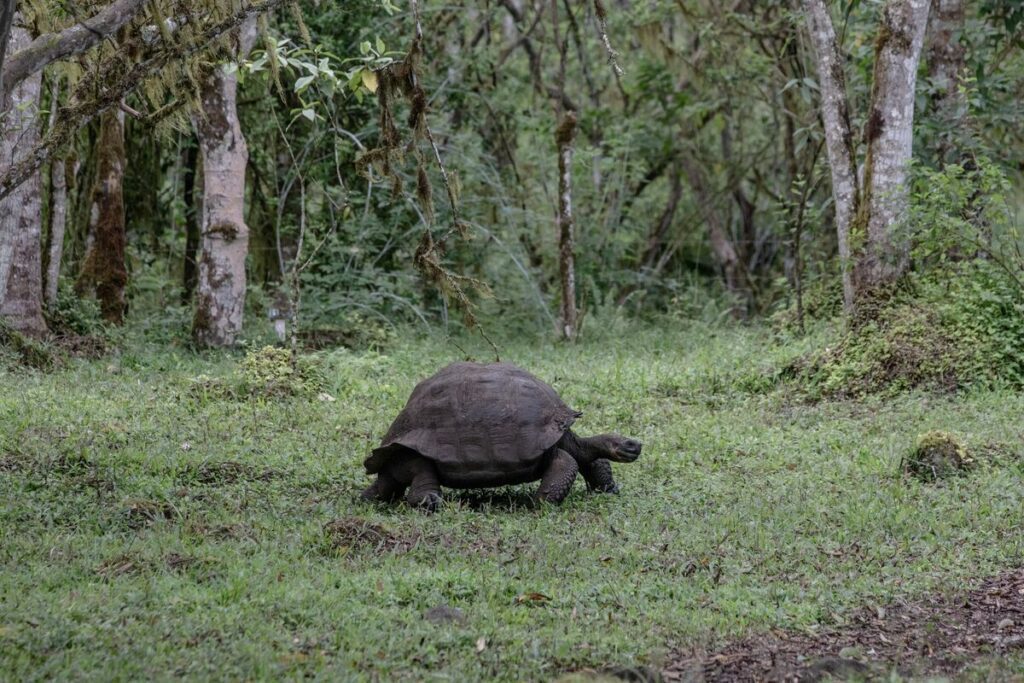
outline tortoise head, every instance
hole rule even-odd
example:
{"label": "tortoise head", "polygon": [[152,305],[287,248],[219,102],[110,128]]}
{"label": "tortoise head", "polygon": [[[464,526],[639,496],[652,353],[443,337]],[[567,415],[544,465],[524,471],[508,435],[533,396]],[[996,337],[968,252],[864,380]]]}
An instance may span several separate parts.
{"label": "tortoise head", "polygon": [[614,462],[633,462],[641,455],[642,445],[639,441],[617,434],[602,434],[586,438],[591,451],[595,458],[605,458]]}

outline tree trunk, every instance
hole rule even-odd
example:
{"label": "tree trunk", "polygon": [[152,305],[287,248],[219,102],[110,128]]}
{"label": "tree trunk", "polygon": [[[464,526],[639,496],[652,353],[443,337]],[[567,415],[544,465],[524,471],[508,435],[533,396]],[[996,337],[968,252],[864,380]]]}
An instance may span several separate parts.
{"label": "tree trunk", "polygon": [[57,300],[65,231],[67,219],[67,189],[66,164],[64,158],[56,158],[51,165],[50,223],[47,265],[45,275],[44,297],[46,306],[51,309],[55,306]]}
{"label": "tree trunk", "polygon": [[562,299],[561,306],[561,332],[563,339],[574,340],[578,334],[574,250],[574,222],[572,210],[572,173],[573,143],[577,126],[577,119],[574,112],[569,111],[564,116],[555,134],[558,153],[559,183],[559,203],[557,220],[559,231],[559,261]]}
{"label": "tree trunk", "polygon": [[123,184],[126,163],[124,137],[124,112],[111,110],[102,114],[96,152],[98,161],[96,180],[93,190],[92,229],[92,240],[87,252],[77,289],[81,293],[93,291],[99,302],[102,315],[106,321],[118,325],[123,323],[126,308],[125,289],[127,282],[127,272],[125,264],[125,209],[123,195]]}
{"label": "tree trunk", "polygon": [[[50,224],[48,234],[47,254],[44,284],[44,303],[51,310],[57,302],[58,289],[67,219],[67,203],[68,199],[66,163],[63,157],[58,156],[53,159],[50,170]],[[49,126],[52,129],[60,95],[59,79],[55,78],[51,90]]]}
{"label": "tree trunk", "polygon": [[[851,313],[856,299],[892,284],[905,270],[908,260],[908,244],[897,234],[906,210],[908,197],[907,167],[911,159],[916,76],[931,0],[889,0],[885,6],[877,37],[870,108],[865,129],[867,148],[862,186],[858,187],[842,56],[830,15],[823,0],[803,0],[816,56],[821,94],[821,112],[832,176],[840,257],[843,263],[844,304]],[[851,248],[851,239],[859,244],[855,254]]]}
{"label": "tree trunk", "polygon": [[909,243],[897,234],[904,221],[909,195],[907,172],[912,156],[914,110],[917,70],[927,24],[930,0],[891,0],[884,8],[876,45],[870,113],[865,128],[867,147],[863,196],[855,227],[859,232],[866,228],[865,243],[857,256],[853,276],[857,297],[894,283],[905,271],[909,258]]}
{"label": "tree trunk", "polygon": [[196,198],[196,182],[199,168],[198,149],[195,145],[190,144],[187,148],[183,174],[185,234],[186,238],[183,268],[182,306],[190,304],[194,293],[197,281],[197,267],[196,258],[200,237],[199,219]]}
{"label": "tree trunk", "polygon": [[851,271],[850,231],[859,201],[859,194],[844,68],[844,58],[840,50],[833,24],[824,0],[804,0],[803,4],[808,17],[809,30],[817,61],[818,78],[821,95],[821,117],[826,140],[826,148],[830,164],[838,246],[842,275],[844,306],[847,313],[852,313],[855,295]]}
{"label": "tree trunk", "polygon": [[[248,150],[240,127],[237,110],[237,77],[222,67],[215,67],[202,83],[201,111],[194,118],[203,166],[203,193],[200,250],[198,262],[197,300],[193,326],[193,339],[199,347],[221,347],[233,345],[242,328],[246,281],[245,263],[248,247],[248,228],[244,219],[244,195]],[[239,28],[239,56],[247,55],[255,39],[255,21],[249,20]]]}
{"label": "tree trunk", "polygon": [[6,96],[5,84],[3,78],[3,66],[6,61],[7,49],[13,23],[14,15],[16,11],[17,0],[0,0],[0,103],[3,102]]}
{"label": "tree trunk", "polygon": [[957,162],[955,139],[966,119],[968,106],[965,95],[961,90],[966,64],[965,60],[966,50],[960,40],[965,24],[964,0],[933,0],[928,29],[929,43],[927,52],[928,74],[934,92],[931,102],[934,115],[940,123],[942,132],[936,150],[940,163]]}
{"label": "tree trunk", "polygon": [[[0,202],[0,317],[15,330],[33,336],[43,336],[47,330],[42,314],[41,249],[41,179],[36,171]],[[14,165],[39,139],[39,105],[41,74],[34,74],[8,90],[0,108],[4,113],[0,125],[0,175]],[[29,34],[24,28],[15,25],[11,28],[8,51],[14,53],[29,43]]]}

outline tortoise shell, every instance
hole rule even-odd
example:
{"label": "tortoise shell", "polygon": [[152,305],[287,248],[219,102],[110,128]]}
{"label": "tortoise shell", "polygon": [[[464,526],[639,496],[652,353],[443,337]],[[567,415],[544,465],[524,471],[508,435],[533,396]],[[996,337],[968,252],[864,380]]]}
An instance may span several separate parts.
{"label": "tortoise shell", "polygon": [[416,386],[405,407],[393,423],[381,443],[363,463],[370,474],[379,473],[392,454],[412,450],[435,462],[442,485],[460,488],[484,487],[520,483],[539,479],[544,469],[544,455],[564,434],[581,414],[567,406],[549,385],[517,366],[506,363],[484,364],[460,362],[448,366]]}

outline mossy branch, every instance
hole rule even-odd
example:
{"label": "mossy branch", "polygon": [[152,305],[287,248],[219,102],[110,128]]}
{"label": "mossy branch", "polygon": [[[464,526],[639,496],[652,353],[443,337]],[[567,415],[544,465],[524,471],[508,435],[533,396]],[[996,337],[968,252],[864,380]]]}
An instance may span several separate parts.
{"label": "mossy branch", "polygon": [[[118,106],[121,101],[149,78],[172,63],[185,60],[207,49],[227,33],[241,25],[248,18],[274,10],[290,0],[264,0],[238,10],[223,20],[192,34],[194,38],[179,45],[164,45],[148,57],[134,64],[121,77],[98,88],[90,88],[90,78],[77,88],[71,104],[60,109],[53,129],[23,157],[0,176],[0,200],[4,199],[43,165],[61,148],[69,142],[76,131],[93,120],[112,106]],[[105,74],[118,72],[110,67],[117,64],[124,56],[116,55],[107,63],[98,67],[95,72]],[[86,99],[92,89],[97,91],[94,97]]]}

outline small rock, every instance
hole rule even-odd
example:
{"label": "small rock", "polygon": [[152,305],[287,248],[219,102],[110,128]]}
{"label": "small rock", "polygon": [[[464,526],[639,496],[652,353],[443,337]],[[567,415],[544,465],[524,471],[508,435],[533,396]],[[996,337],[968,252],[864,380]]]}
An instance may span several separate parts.
{"label": "small rock", "polygon": [[997,631],[1002,631],[1007,629],[1013,627],[1015,623],[1012,619],[1005,618],[997,624]]}

